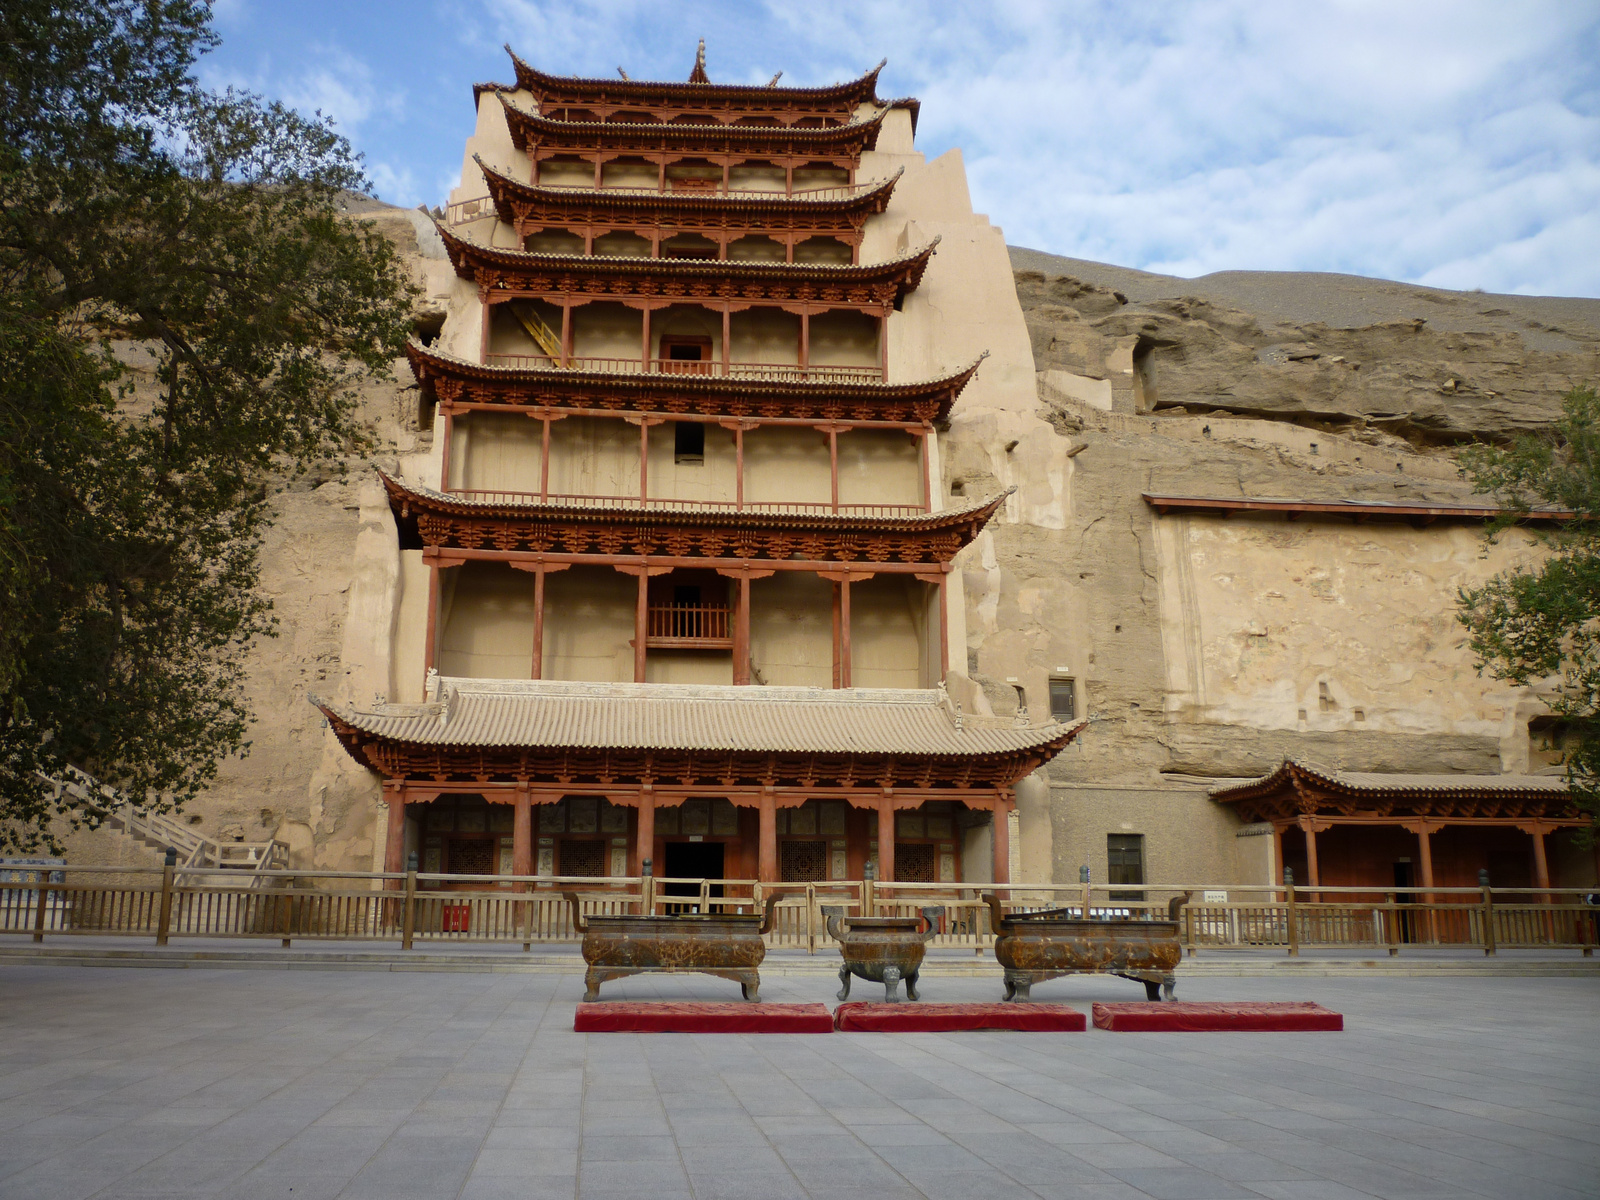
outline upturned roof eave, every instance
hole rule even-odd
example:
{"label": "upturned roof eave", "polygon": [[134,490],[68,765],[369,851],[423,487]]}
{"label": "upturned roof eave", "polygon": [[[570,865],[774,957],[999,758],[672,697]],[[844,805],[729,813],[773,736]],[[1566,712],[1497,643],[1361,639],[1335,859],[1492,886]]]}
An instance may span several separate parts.
{"label": "upturned roof eave", "polygon": [[[518,87],[534,92],[541,86],[549,90],[572,89],[574,93],[601,91],[642,101],[650,96],[671,97],[706,97],[766,99],[774,95],[800,100],[818,101],[855,99],[857,103],[881,103],[876,96],[876,82],[887,62],[886,58],[854,80],[811,88],[726,84],[705,84],[553,75],[542,71],[523,60],[508,44],[503,47],[512,61]],[[502,85],[479,85],[483,88],[497,88]]]}
{"label": "upturned roof eave", "polygon": [[[1448,774],[1394,773],[1395,783],[1391,785],[1346,778],[1344,774],[1293,759],[1285,759],[1277,768],[1263,776],[1214,788],[1208,794],[1209,798],[1220,803],[1236,803],[1255,800],[1304,785],[1351,799],[1402,799],[1480,796],[1499,798],[1513,797],[1534,798],[1567,797],[1566,785],[1530,784],[1528,780],[1549,778],[1541,776],[1456,776]],[[1425,785],[1413,782],[1420,779],[1429,780]],[[1361,773],[1368,777],[1383,773]]]}

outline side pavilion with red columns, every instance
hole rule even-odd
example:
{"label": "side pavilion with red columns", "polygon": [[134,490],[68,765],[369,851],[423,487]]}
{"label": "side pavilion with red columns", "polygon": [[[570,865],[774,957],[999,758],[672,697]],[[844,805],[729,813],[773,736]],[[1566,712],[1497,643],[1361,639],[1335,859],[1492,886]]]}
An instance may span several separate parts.
{"label": "side pavilion with red columns", "polygon": [[1276,873],[1290,866],[1300,887],[1372,887],[1378,892],[1398,886],[1476,887],[1480,870],[1488,870],[1494,887],[1585,886],[1595,878],[1593,855],[1566,844],[1553,872],[1550,835],[1588,825],[1588,818],[1577,810],[1563,777],[1542,775],[1396,774],[1336,771],[1289,758],[1265,777],[1214,788],[1210,798],[1233,808],[1244,822],[1270,822],[1274,831]]}
{"label": "side pavilion with red columns", "polygon": [[473,796],[514,809],[512,874],[534,875],[534,809],[592,796],[628,812],[628,863],[633,874],[658,850],[657,814],[695,800],[730,801],[741,817],[731,876],[779,882],[778,814],[814,802],[845,802],[857,817],[848,823],[852,867],[875,848],[881,879],[893,882],[897,815],[929,806],[992,814],[992,880],[1009,883],[1007,822],[1017,782],[1061,751],[1084,727],[964,717],[940,689],[840,690],[436,678],[429,703],[344,706],[315,701],[352,758],[382,775],[389,814],[385,870],[404,869],[407,811],[447,796]]}

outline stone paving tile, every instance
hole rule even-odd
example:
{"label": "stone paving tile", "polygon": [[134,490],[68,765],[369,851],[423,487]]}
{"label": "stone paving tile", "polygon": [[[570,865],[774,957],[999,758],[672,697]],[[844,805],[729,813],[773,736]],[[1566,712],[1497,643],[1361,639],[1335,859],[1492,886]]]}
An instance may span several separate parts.
{"label": "stone paving tile", "polygon": [[[473,1200],[746,1199],[998,1200],[1035,1194],[1057,1200],[1372,1200],[1592,1200],[1600,1191],[1600,989],[1586,979],[1190,979],[1189,998],[1315,999],[1347,1013],[1345,1035],[1076,1034],[840,1035],[807,1038],[572,1034],[577,976],[212,970],[93,972],[78,968],[0,967],[0,1196],[110,1200],[120,1197],[250,1200]],[[717,980],[637,977],[608,986],[608,999],[728,999]],[[1058,980],[1048,998],[1084,1008],[1095,999],[1129,999],[1120,980]],[[930,979],[928,1000],[990,999],[991,980]],[[817,979],[772,976],[763,990],[772,1001],[815,1001]]]}

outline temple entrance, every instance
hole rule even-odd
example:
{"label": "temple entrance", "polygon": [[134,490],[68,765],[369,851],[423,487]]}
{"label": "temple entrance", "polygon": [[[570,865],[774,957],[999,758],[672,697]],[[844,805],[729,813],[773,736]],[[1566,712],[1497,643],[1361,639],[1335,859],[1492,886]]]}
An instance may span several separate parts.
{"label": "temple entrance", "polygon": [[[1414,942],[1414,913],[1403,911],[1395,914],[1399,942],[1408,943]],[[1393,866],[1394,884],[1396,888],[1408,888],[1413,886],[1413,864],[1409,859],[1395,862]],[[1408,894],[1395,897],[1403,903],[1417,898],[1413,895]]]}
{"label": "temple entrance", "polygon": [[[719,879],[724,878],[724,844],[720,842],[688,842],[668,841],[664,846],[663,863],[661,873],[664,877],[696,879],[700,878]],[[699,896],[699,886],[692,883],[666,883],[662,890],[664,895]],[[723,896],[721,884],[711,887],[711,896]]]}

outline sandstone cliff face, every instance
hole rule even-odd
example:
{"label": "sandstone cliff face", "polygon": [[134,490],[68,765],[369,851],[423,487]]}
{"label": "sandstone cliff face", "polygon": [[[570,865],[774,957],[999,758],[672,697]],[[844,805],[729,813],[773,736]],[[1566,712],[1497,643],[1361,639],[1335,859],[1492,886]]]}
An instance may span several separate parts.
{"label": "sandstone cliff face", "polygon": [[1057,370],[1109,381],[1131,366],[1137,410],[1211,412],[1267,417],[1355,433],[1383,431],[1423,446],[1534,429],[1550,421],[1563,393],[1600,375],[1600,301],[1456,293],[1346,276],[1231,271],[1188,281],[1012,249],[1017,282],[1039,372]]}

